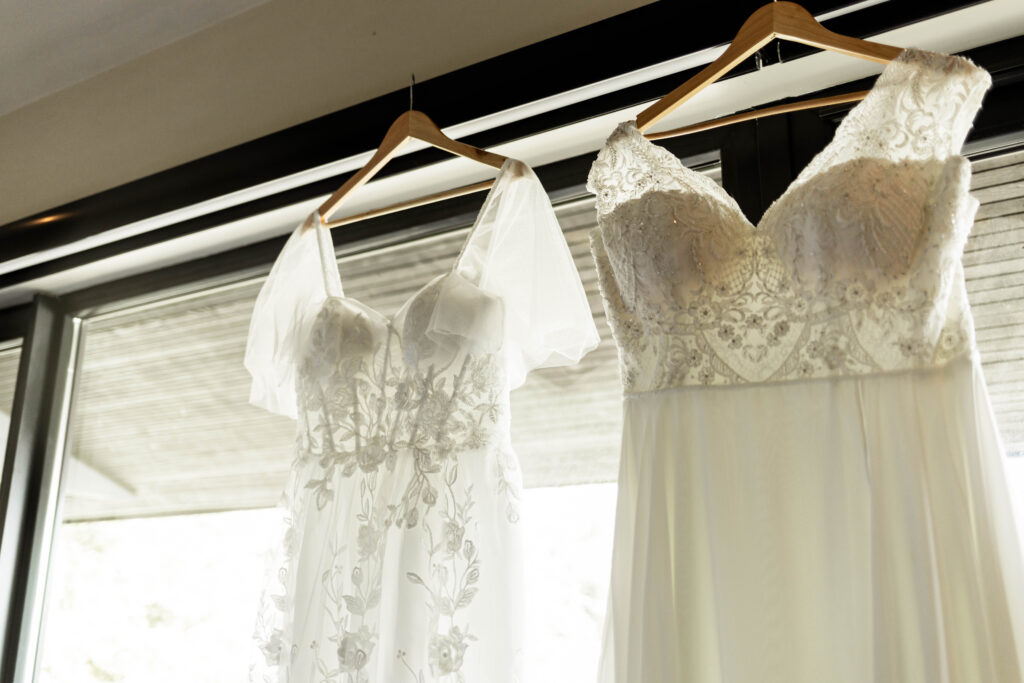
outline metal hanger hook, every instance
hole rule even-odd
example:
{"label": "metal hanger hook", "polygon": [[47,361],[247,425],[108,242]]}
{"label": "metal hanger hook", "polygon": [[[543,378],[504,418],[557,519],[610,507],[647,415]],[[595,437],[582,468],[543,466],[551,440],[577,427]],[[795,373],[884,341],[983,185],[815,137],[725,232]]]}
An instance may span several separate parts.
{"label": "metal hanger hook", "polygon": [[409,89],[409,111],[413,111],[413,100],[415,81],[415,73],[411,74],[411,79]]}

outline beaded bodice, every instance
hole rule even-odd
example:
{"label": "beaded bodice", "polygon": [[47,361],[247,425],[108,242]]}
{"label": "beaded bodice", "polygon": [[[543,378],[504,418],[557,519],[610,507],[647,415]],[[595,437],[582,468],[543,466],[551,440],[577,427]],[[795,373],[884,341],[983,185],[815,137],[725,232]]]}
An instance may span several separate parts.
{"label": "beaded bodice", "polygon": [[973,325],[967,302],[960,259],[978,202],[968,194],[970,166],[959,150],[990,81],[988,73],[962,58],[909,49],[888,64],[869,94],[841,123],[832,142],[808,166],[754,226],[725,190],[640,134],[633,121],[621,123],[606,142],[590,172],[588,187],[597,195],[598,225],[590,236],[606,308],[619,349],[624,389],[630,393],[701,384],[735,384],[883,372],[939,365],[974,348]]}

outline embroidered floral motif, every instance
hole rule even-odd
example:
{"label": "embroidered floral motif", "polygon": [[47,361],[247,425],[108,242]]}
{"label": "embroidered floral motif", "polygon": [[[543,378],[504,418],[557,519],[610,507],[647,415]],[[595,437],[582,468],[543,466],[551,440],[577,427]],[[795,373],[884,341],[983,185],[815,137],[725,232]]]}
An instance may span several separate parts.
{"label": "embroidered floral motif", "polygon": [[590,172],[589,185],[597,196],[598,222],[590,240],[611,325],[619,347],[623,384],[628,393],[694,384],[728,384],[881,372],[940,364],[973,348],[973,325],[965,298],[959,260],[977,203],[968,195],[969,165],[957,152],[990,80],[987,73],[962,59],[908,49],[884,71],[868,97],[845,118],[834,138],[754,226],[731,197],[706,176],[688,169],[673,154],[643,138],[632,121],[621,124],[610,137]]}
{"label": "embroidered floral motif", "polygon": [[[428,657],[430,673],[438,679],[452,674],[455,681],[465,681],[460,670],[465,652],[476,636],[470,635],[468,623],[459,624],[459,612],[470,605],[478,591],[477,585],[480,579],[480,562],[475,543],[466,537],[468,525],[473,518],[471,512],[473,502],[470,485],[461,490],[457,489],[457,470],[451,468],[445,474],[444,509],[440,510],[440,533],[435,535],[434,529],[427,529],[428,536],[432,541],[429,552],[430,575],[424,576],[415,572],[407,572],[407,579],[425,590],[430,611],[430,623],[434,625],[435,632],[430,639]],[[423,672],[415,669],[400,651],[399,658],[415,682],[423,680]]]}
{"label": "embroidered floral motif", "polygon": [[[519,475],[515,459],[496,435],[508,425],[508,401],[501,360],[496,354],[444,353],[417,338],[417,343],[406,343],[392,324],[338,297],[325,302],[311,329],[298,374],[299,427],[297,456],[284,504],[289,516],[279,594],[268,597],[257,636],[269,665],[275,666],[308,647],[321,683],[364,683],[380,648],[379,627],[386,553],[390,543],[413,543],[425,549],[422,564],[403,579],[424,591],[432,632],[421,635],[425,650],[420,664],[410,661],[402,648],[396,656],[413,681],[464,681],[460,668],[475,638],[461,613],[473,602],[483,570],[475,535],[473,486],[460,482],[461,453],[491,447],[493,495],[504,501],[508,522],[518,520]],[[349,545],[330,543],[320,586],[329,642],[296,643],[287,624],[298,592],[305,590],[292,575],[302,544],[303,528],[297,523],[332,510],[343,481],[358,481],[358,500],[353,500],[358,530]]]}

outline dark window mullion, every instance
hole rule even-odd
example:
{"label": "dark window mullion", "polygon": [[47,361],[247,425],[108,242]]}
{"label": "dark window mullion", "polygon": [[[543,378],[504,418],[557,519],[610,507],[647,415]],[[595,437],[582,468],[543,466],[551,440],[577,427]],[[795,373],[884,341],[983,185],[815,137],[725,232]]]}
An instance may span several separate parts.
{"label": "dark window mullion", "polygon": [[35,661],[43,582],[47,573],[50,545],[56,524],[67,407],[76,353],[78,325],[56,298],[40,295],[34,299],[20,361],[9,435],[0,488],[0,683],[23,683],[31,679]]}

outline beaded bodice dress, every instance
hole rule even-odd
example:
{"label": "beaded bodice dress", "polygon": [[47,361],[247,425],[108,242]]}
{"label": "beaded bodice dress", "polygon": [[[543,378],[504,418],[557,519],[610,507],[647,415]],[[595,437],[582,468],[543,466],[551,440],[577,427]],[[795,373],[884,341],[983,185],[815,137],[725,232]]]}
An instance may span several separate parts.
{"label": "beaded bodice dress", "polygon": [[725,190],[640,134],[632,120],[616,127],[588,176],[598,215],[591,241],[607,315],[619,349],[624,425],[611,580],[599,680],[603,683],[959,683],[1024,681],[1024,567],[1003,465],[1004,455],[981,370],[960,259],[979,203],[969,194],[970,164],[959,151],[992,79],[967,59],[908,48],[886,66],[869,94],[843,119],[834,137],[754,225]]}

